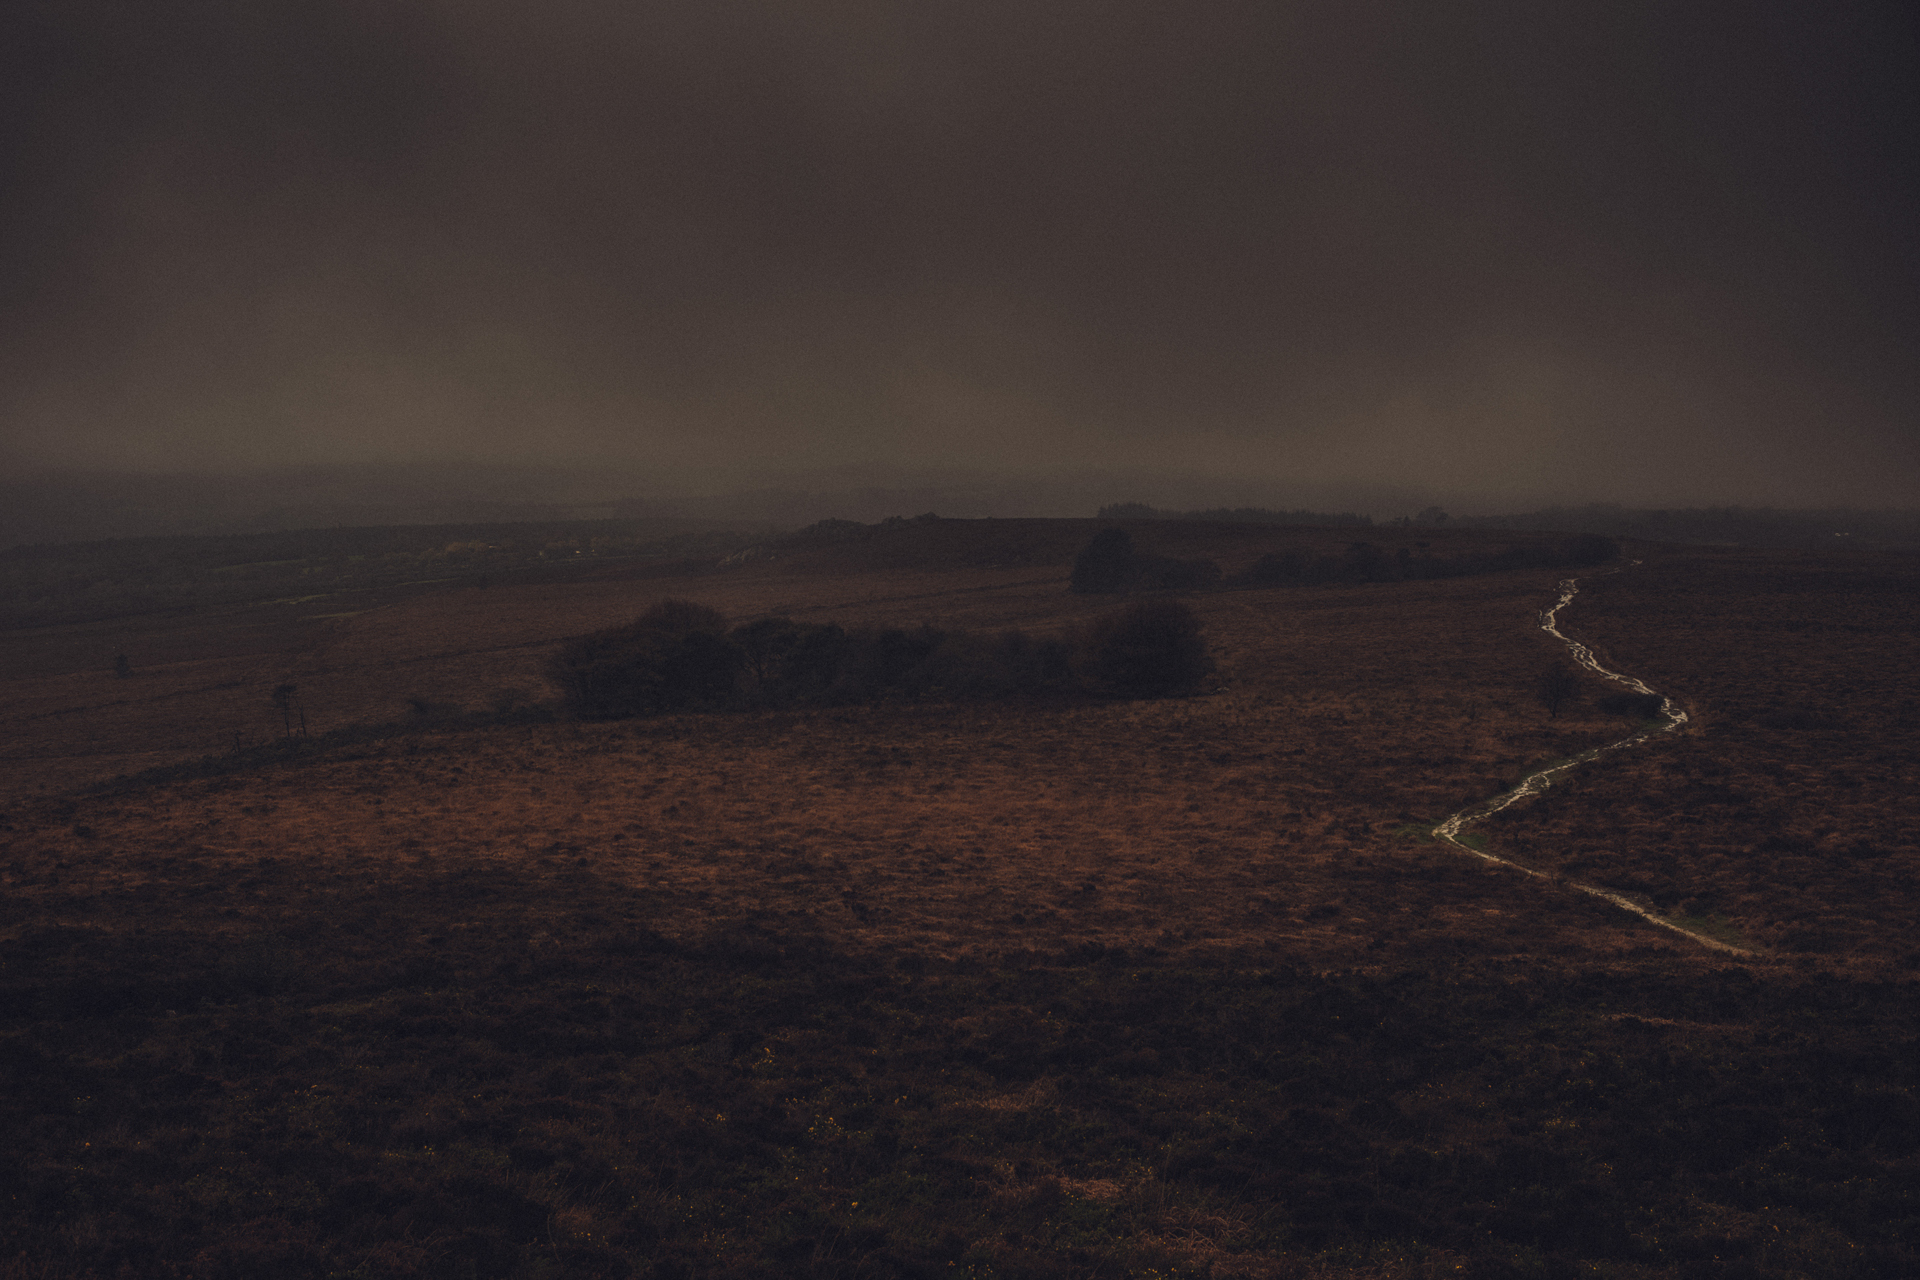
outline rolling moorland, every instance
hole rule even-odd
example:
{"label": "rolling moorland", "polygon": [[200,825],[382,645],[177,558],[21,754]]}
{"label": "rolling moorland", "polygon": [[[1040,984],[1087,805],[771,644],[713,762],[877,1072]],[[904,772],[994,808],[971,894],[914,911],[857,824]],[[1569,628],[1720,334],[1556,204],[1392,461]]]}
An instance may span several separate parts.
{"label": "rolling moorland", "polygon": [[[1472,839],[1547,878],[1488,865],[1429,838],[1434,823],[1542,766],[1634,731],[1588,680],[1552,715],[1536,693],[1559,650],[1534,624],[1565,572],[1535,567],[1421,581],[1231,586],[1264,555],[1340,556],[1354,530],[1157,521],[1130,526],[1148,554],[1217,560],[1229,584],[1180,596],[1201,616],[1218,670],[1200,695],[1156,700],[921,701],[587,722],[556,718],[542,665],[565,637],[624,622],[669,595],[749,618],[1067,634],[1119,603],[1067,589],[1096,521],[906,521],[443,582],[349,582],[340,594],[233,593],[164,612],[73,615],[1,632],[0,1105],[16,1154],[0,1172],[0,1276],[1906,1276],[1920,1269],[1918,672],[1911,657],[1920,566],[1911,555],[1629,545],[1630,568],[1585,574],[1561,628],[1688,708],[1688,728],[1607,756],[1472,830]],[[1383,551],[1471,557],[1552,537],[1479,529],[1367,530]],[[1743,954],[1716,951],[1556,884],[1555,876],[1610,888]],[[294,685],[309,736],[290,740],[281,685]]]}

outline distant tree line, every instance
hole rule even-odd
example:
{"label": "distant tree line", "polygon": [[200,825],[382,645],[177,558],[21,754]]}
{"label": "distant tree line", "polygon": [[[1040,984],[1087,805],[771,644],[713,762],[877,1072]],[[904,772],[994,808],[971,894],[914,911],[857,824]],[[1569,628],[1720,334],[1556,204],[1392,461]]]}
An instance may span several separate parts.
{"label": "distant tree line", "polygon": [[1728,543],[1819,551],[1853,547],[1920,548],[1920,510],[1837,508],[1788,509],[1740,506],[1656,509],[1601,503],[1499,515],[1451,517],[1437,505],[1378,525],[1369,517],[1357,514],[1247,508],[1170,511],[1134,501],[1101,506],[1098,518],[1116,520],[1179,520],[1324,526],[1407,527],[1425,525],[1472,529],[1534,530],[1683,543]]}
{"label": "distant tree line", "polygon": [[661,601],[631,623],[570,639],[548,662],[546,672],[572,715],[595,719],[734,709],[847,705],[886,701],[1165,696],[1194,691],[1214,668],[1196,615],[1184,604],[1168,600],[1142,602],[1102,618],[1069,637],[1036,637],[1019,630],[983,633],[924,625],[914,628],[852,628],[775,616],[729,628],[725,616],[706,606],[678,599]]}
{"label": "distant tree line", "polygon": [[1111,528],[1100,531],[1076,559],[1069,583],[1075,593],[1121,593],[1138,590],[1196,590],[1222,582],[1222,571],[1217,563],[1208,559],[1181,560],[1147,555],[1136,550],[1130,534],[1125,529]]}
{"label": "distant tree line", "polygon": [[1100,507],[1097,517],[1104,520],[1172,520],[1314,526],[1348,526],[1371,527],[1374,523],[1370,517],[1350,512],[1326,513],[1303,510],[1277,510],[1247,507],[1177,511],[1158,509],[1141,502],[1123,502]]}
{"label": "distant tree line", "polygon": [[1351,543],[1342,554],[1313,556],[1297,551],[1266,554],[1244,572],[1229,579],[1212,560],[1173,560],[1140,553],[1126,529],[1102,529],[1075,560],[1069,588],[1076,593],[1111,594],[1151,590],[1196,590],[1214,586],[1259,586],[1380,582],[1450,578],[1528,567],[1586,567],[1606,563],[1620,556],[1619,544],[1599,535],[1582,535],[1542,546],[1511,546],[1495,552],[1469,552],[1451,556],[1415,555],[1405,547],[1392,554],[1365,540]]}
{"label": "distant tree line", "polygon": [[1298,551],[1268,554],[1255,563],[1239,580],[1255,585],[1328,582],[1388,582],[1462,577],[1521,568],[1583,568],[1608,563],[1621,555],[1618,542],[1595,534],[1579,536],[1536,546],[1514,545],[1490,552],[1465,552],[1450,556],[1416,554],[1405,546],[1391,553],[1368,541],[1353,542],[1338,556],[1323,555],[1310,558]]}
{"label": "distant tree line", "polygon": [[1631,508],[1616,504],[1593,504],[1579,507],[1552,507],[1525,513],[1460,518],[1454,522],[1460,527],[1524,529],[1589,533],[1622,538],[1697,544],[1733,544],[1816,551],[1862,548],[1912,549],[1920,546],[1920,510],[1788,509],[1737,506],[1671,509]]}

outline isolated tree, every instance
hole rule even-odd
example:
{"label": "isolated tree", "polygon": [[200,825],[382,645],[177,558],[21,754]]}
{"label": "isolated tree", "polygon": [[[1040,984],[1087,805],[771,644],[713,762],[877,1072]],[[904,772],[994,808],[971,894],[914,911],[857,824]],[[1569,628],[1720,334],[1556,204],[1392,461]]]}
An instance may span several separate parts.
{"label": "isolated tree", "polygon": [[1349,544],[1341,563],[1342,575],[1355,581],[1368,582],[1391,580],[1396,576],[1394,562],[1380,547],[1370,542],[1361,541]]}
{"label": "isolated tree", "polygon": [[1083,656],[1084,670],[1088,685],[1097,692],[1126,697],[1153,697],[1192,692],[1215,668],[1202,635],[1198,617],[1190,607],[1176,600],[1155,600],[1137,604],[1096,621],[1086,637]]}
{"label": "isolated tree", "polygon": [[1106,529],[1098,533],[1075,560],[1070,581],[1071,592],[1086,594],[1107,594],[1124,592],[1131,587],[1139,574],[1141,565],[1129,533],[1122,529]]}
{"label": "isolated tree", "polygon": [[1543,670],[1536,683],[1536,695],[1541,704],[1547,709],[1550,719],[1555,719],[1562,707],[1578,693],[1580,686],[1579,678],[1564,665],[1556,663]]}
{"label": "isolated tree", "polygon": [[297,698],[297,686],[292,683],[282,683],[273,690],[271,696],[272,703],[282,716],[284,737],[294,737],[296,720],[302,737],[306,732],[304,711]]}

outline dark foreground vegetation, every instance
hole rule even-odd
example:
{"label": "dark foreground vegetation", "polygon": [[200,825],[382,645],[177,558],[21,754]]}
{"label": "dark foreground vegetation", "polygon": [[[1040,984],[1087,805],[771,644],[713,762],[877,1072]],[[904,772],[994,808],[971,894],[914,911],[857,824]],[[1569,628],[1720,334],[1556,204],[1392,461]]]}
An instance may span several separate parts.
{"label": "dark foreground vegetation", "polygon": [[[595,723],[487,695],[534,685],[560,638],[630,617],[655,595],[646,581],[519,582],[433,594],[260,641],[214,631],[116,679],[106,646],[74,665],[14,663],[11,769],[87,748],[132,702],[228,736],[221,697],[243,702],[277,744],[81,795],[16,789],[0,812],[0,1278],[229,1277],[1271,1277],[1336,1280],[1599,1276],[1617,1280],[1817,1280],[1920,1274],[1919,935],[1914,562],[1896,557],[1634,549],[1645,564],[1583,579],[1562,627],[1689,708],[1689,730],[1616,752],[1473,830],[1489,851],[1545,873],[1529,878],[1432,843],[1433,823],[1540,766],[1619,739],[1657,707],[1599,681],[1534,678],[1565,657],[1534,625],[1560,571],[1369,587],[1199,592],[1188,598],[1222,670],[1197,699],[961,697],[882,683],[878,698]],[[815,547],[789,545],[675,588],[734,618],[772,617],[757,651],[692,605],[662,635],[737,646],[734,693],[781,671],[778,645],[822,637],[916,636],[921,618],[992,653],[1007,628],[1087,637],[1110,600],[1066,592],[1066,566],[1095,528],[909,520]],[[1248,567],[1267,554],[1339,555],[1352,533],[1157,524],[1132,530],[1150,554]],[[1560,885],[1558,876],[1605,887],[1748,953],[1729,958]],[[1453,554],[1505,543],[1434,529],[1398,539]],[[679,652],[659,636],[627,635],[641,655]],[[79,648],[65,631],[9,653]]]}
{"label": "dark foreground vegetation", "polygon": [[891,699],[981,699],[1023,697],[1155,697],[1190,692],[1214,669],[1195,613],[1177,600],[1146,601],[1105,617],[1073,635],[1036,637],[1014,628],[987,635],[926,624],[916,628],[853,628],[773,616],[732,628],[718,611],[689,601],[666,599],[632,622],[569,640],[549,663],[548,674],[572,714],[593,719],[728,709],[842,706]]}
{"label": "dark foreground vegetation", "polygon": [[[535,887],[496,863],[349,878],[263,861],[243,890],[284,910],[276,926],[224,929],[192,859],[175,859],[168,880],[118,907],[130,929],[29,928],[8,944],[0,987],[0,1128],[10,1136],[0,1175],[0,1249],[39,1276],[1059,1277],[1240,1274],[1235,1259],[1293,1257],[1251,1274],[1425,1276],[1907,1277],[1920,1268],[1920,1136],[1914,1008],[1902,989],[1828,978],[1762,982],[1742,968],[1560,973],[1455,953],[1372,973],[1299,969],[1270,955],[1104,950],[947,960],[838,951],[823,938],[744,925],[675,941],[651,931],[648,895],[582,870]],[[534,939],[515,911],[536,899],[551,916]]]}

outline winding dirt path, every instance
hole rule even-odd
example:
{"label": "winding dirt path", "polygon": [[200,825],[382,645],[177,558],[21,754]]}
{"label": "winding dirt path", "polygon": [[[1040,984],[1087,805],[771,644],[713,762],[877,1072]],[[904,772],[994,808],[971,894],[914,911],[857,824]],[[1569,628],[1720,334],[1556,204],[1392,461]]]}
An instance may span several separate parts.
{"label": "winding dirt path", "polygon": [[[1577,664],[1634,693],[1662,697],[1661,723],[1644,728],[1616,742],[1590,749],[1568,760],[1529,775],[1509,791],[1456,812],[1432,829],[1434,836],[1475,857],[1542,879],[1553,879],[1545,873],[1476,849],[1460,838],[1464,829],[1548,788],[1555,776],[1608,753],[1675,731],[1690,720],[1678,703],[1633,677],[1607,669],[1598,662],[1589,647],[1564,635],[1557,627],[1557,616],[1578,593],[1577,577],[1561,581],[1559,600],[1540,615],[1539,628],[1564,643]],[[1599,898],[1708,948],[1746,957],[1752,952],[1684,928],[1611,890],[1572,881],[1563,881],[1567,887]]]}

